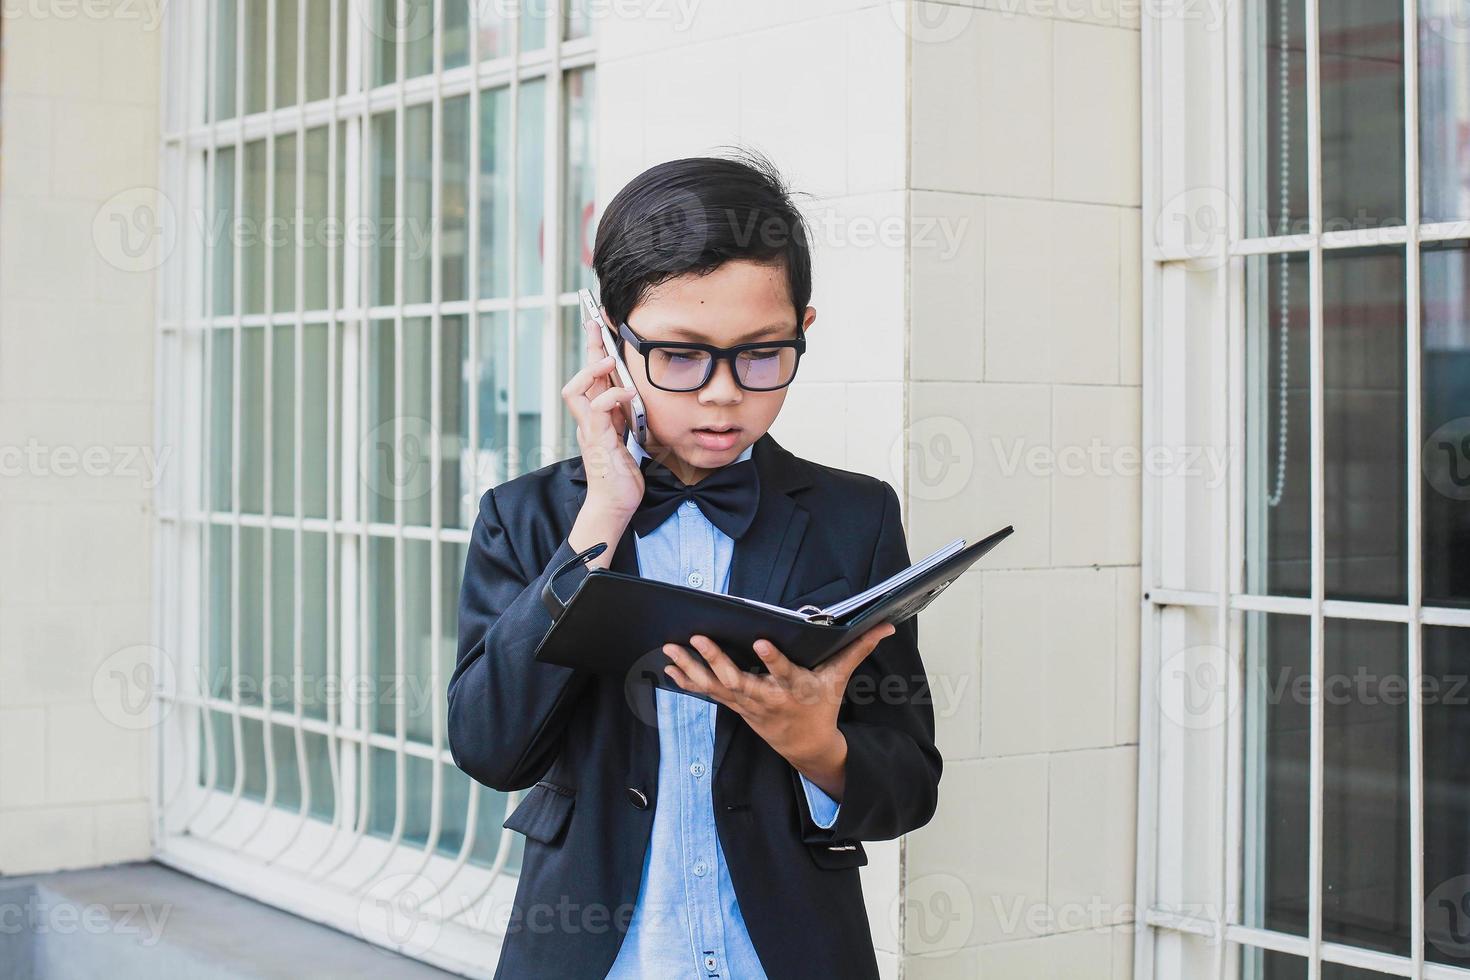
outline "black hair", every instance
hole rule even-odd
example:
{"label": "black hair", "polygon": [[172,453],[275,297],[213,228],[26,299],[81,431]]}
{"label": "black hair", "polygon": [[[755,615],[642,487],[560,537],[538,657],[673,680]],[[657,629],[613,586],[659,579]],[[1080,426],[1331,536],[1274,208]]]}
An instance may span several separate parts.
{"label": "black hair", "polygon": [[799,329],[811,296],[811,260],[805,221],[778,169],[759,152],[730,146],[730,157],[692,157],[665,162],[645,170],[616,193],[599,222],[592,263],[600,285],[600,302],[607,312],[614,335],[651,288],[684,274],[706,275],[732,259],[784,266]]}

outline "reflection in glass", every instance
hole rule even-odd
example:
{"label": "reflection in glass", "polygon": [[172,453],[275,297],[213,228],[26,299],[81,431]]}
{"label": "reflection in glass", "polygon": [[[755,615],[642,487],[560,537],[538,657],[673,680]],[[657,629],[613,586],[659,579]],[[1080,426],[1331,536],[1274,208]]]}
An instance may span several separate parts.
{"label": "reflection in glass", "polygon": [[[275,107],[292,106],[298,104],[297,77],[299,54],[297,43],[298,39],[298,0],[275,0],[276,5],[275,22],[275,54],[276,66],[275,89]],[[316,5],[324,9],[329,9],[329,5],[316,0]],[[311,0],[306,0],[307,5],[311,7]]]}
{"label": "reflection in glass", "polygon": [[268,401],[271,428],[269,441],[271,462],[270,485],[271,512],[275,514],[295,515],[295,482],[297,470],[295,463],[295,393],[297,388],[294,326],[278,325],[272,327],[270,391]]}
{"label": "reflection in glass", "polygon": [[1244,923],[1249,926],[1297,935],[1307,935],[1309,918],[1310,712],[1310,618],[1252,612],[1245,614],[1246,682],[1244,701],[1245,756]]}
{"label": "reflection in glass", "polygon": [[275,161],[271,216],[267,224],[264,245],[269,250],[272,275],[272,311],[287,312],[295,310],[295,273],[297,236],[295,175],[296,165],[296,136],[292,133],[277,136],[274,147]]}
{"label": "reflection in glass", "polygon": [[1423,711],[1425,952],[1428,961],[1470,967],[1470,820],[1470,720],[1470,629],[1449,627],[1425,627],[1423,637],[1424,707]]}
{"label": "reflection in glass", "polygon": [[245,114],[264,112],[267,108],[268,24],[268,10],[269,0],[240,0],[244,7],[245,32],[241,57],[244,64],[245,86]]}
{"label": "reflection in glass", "polygon": [[1320,53],[1323,229],[1333,231],[1403,225],[1405,216],[1403,7],[1383,0],[1320,4]]}
{"label": "reflection in glass", "polygon": [[1449,243],[1424,243],[1422,255],[1422,390],[1421,419],[1422,447],[1423,593],[1425,605],[1470,605],[1470,480],[1470,243],[1463,240]]}
{"label": "reflection in glass", "polygon": [[547,29],[551,15],[551,0],[524,0],[519,5],[520,29],[520,46],[523,53],[546,47],[549,33]]}
{"label": "reflection in glass", "polygon": [[206,475],[208,482],[208,509],[219,512],[232,510],[234,466],[232,458],[234,397],[234,330],[226,328],[211,328],[208,340],[210,364],[206,381],[209,401],[208,414],[208,467]]}
{"label": "reflection in glass", "polygon": [[395,469],[391,493],[401,500],[403,524],[426,526],[432,523],[432,471],[433,433],[432,388],[432,341],[430,318],[406,318],[403,322],[403,345],[399,355],[403,383],[400,429],[397,435],[388,436],[396,448],[392,455]]}
{"label": "reflection in glass", "polygon": [[268,166],[266,140],[257,140],[244,144],[244,178],[239,246],[242,250],[241,263],[241,312],[248,314],[265,312],[265,284],[267,203],[266,196],[267,166]]}
{"label": "reflection in glass", "polygon": [[368,183],[369,205],[369,234],[371,238],[371,286],[369,292],[370,302],[376,305],[388,305],[394,302],[395,208],[395,120],[392,112],[377,114],[371,119],[370,162],[372,172]]}
{"label": "reflection in glass", "polygon": [[1247,946],[1242,948],[1240,980],[1307,980],[1309,965],[1305,958],[1270,950]]}
{"label": "reflection in glass", "polygon": [[589,0],[564,0],[564,6],[566,11],[565,40],[572,40],[589,36],[592,30],[591,15],[589,9]]}
{"label": "reflection in glass", "polygon": [[469,423],[470,387],[469,339],[465,316],[445,316],[442,321],[440,414],[441,422],[440,443],[442,450],[438,489],[440,495],[442,520],[445,527],[466,528],[472,523],[478,501],[473,454],[470,449]]}
{"label": "reflection in glass", "polygon": [[396,612],[394,598],[394,539],[387,537],[373,536],[368,538],[365,551],[367,591],[365,597],[367,671],[366,696],[361,697],[360,707],[365,725],[369,730],[383,734],[394,733],[395,718],[392,700],[396,643],[395,632]]}
{"label": "reflection in glass", "polygon": [[207,222],[202,230],[211,256],[211,305],[213,314],[223,316],[234,312],[235,184],[236,156],[234,146],[220,148],[215,151],[214,188],[211,210],[214,220]]}
{"label": "reflection in glass", "polygon": [[[305,132],[305,171],[303,177],[302,227],[299,239],[302,255],[304,308],[308,310],[324,309],[327,305],[327,279],[329,260],[328,230],[329,171],[328,164],[330,134],[326,127],[318,127]],[[335,216],[339,222],[342,216],[340,209]],[[337,150],[340,159],[342,147],[339,143]]]}
{"label": "reflection in glass", "polygon": [[1368,621],[1328,620],[1325,626],[1324,724],[1322,926],[1324,940],[1406,955],[1410,952],[1410,910],[1409,785],[1406,627],[1400,624]]}
{"label": "reflection in glass", "polygon": [[1326,594],[1328,598],[1403,602],[1406,598],[1406,358],[1405,262],[1402,249],[1377,248],[1346,252],[1329,250],[1324,259],[1324,458]]}
{"label": "reflection in glass", "polygon": [[240,490],[239,509],[244,513],[258,514],[264,511],[265,410],[268,394],[265,388],[265,340],[263,327],[245,327],[240,329],[240,391],[239,395],[240,429],[239,469],[237,474]]}
{"label": "reflection in glass", "polygon": [[468,234],[471,149],[469,138],[470,120],[468,95],[445,99],[443,103],[441,178],[440,183],[441,210],[439,231],[441,263],[441,284],[442,298],[447,301],[467,299],[469,273]]}
{"label": "reflection in glass", "polygon": [[595,76],[592,68],[567,73],[565,109],[566,149],[563,179],[563,291],[570,291],[595,285],[592,256],[596,232],[594,163],[595,159]]}
{"label": "reflection in glass", "polygon": [[[480,204],[479,296],[484,299],[509,297],[510,207],[512,191],[510,185],[510,154],[512,146],[509,88],[482,91],[480,103],[480,173],[478,185]],[[520,221],[527,220],[523,206]]]}
{"label": "reflection in glass", "polygon": [[545,202],[544,198],[546,130],[544,116],[547,84],[543,78],[524,82],[521,86],[518,122],[517,228],[516,232],[519,291],[522,296],[543,293],[545,230]]}
{"label": "reflection in glass", "polygon": [[364,379],[363,396],[365,400],[363,428],[365,434],[358,450],[362,456],[359,464],[367,520],[375,522],[390,523],[394,520],[394,496],[392,490],[398,471],[394,464],[395,415],[394,388],[394,359],[396,346],[393,320],[370,321],[367,330],[367,375]]}
{"label": "reflection in glass", "polygon": [[1246,300],[1248,377],[1247,418],[1247,591],[1256,594],[1307,596],[1311,585],[1310,373],[1309,369],[1308,260],[1304,254],[1249,256],[1246,261]]}
{"label": "reflection in glass", "polygon": [[1439,222],[1470,218],[1470,129],[1470,50],[1470,13],[1462,0],[1419,0],[1419,66],[1420,148],[1422,221]]}
{"label": "reflection in glass", "polygon": [[210,12],[210,28],[214,33],[213,59],[209,69],[214,89],[213,111],[210,116],[211,121],[236,118],[237,112],[237,0],[217,0],[206,7]]}
{"label": "reflection in glass", "polygon": [[1247,142],[1246,205],[1245,234],[1250,237],[1306,232],[1307,228],[1307,202],[1305,3],[1300,0],[1262,0],[1250,6],[1246,26],[1245,104],[1252,115],[1245,129]]}
{"label": "reflection in glass", "polygon": [[404,287],[403,303],[423,303],[431,300],[432,252],[432,191],[433,185],[431,104],[421,104],[405,109],[403,200],[394,236],[404,253]]}

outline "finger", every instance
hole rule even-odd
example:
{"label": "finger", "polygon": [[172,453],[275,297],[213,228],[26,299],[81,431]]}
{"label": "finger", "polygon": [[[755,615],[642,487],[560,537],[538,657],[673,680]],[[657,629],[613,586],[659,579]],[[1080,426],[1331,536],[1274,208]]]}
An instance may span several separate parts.
{"label": "finger", "polygon": [[665,674],[671,678],[681,689],[688,690],[692,690],[692,684],[684,673],[677,666],[669,665],[664,668]]}
{"label": "finger", "polygon": [[733,694],[745,694],[746,672],[737,667],[717,644],[706,637],[697,635],[692,637],[690,642],[703,657],[723,686]]}
{"label": "finger", "polygon": [[562,397],[577,422],[584,423],[589,410],[589,401],[587,394],[595,377],[605,375],[613,369],[612,358],[607,358],[602,362],[589,366],[577,372],[562,389]]}
{"label": "finger", "polygon": [[773,644],[769,640],[761,639],[755,642],[753,649],[766,667],[772,677],[785,684],[790,684],[794,683],[801,669],[791,661]]}
{"label": "finger", "polygon": [[848,678],[882,640],[896,632],[896,628],[891,624],[884,623],[869,630],[855,641],[819,667],[819,672],[826,668],[825,673],[836,673]]}
{"label": "finger", "polygon": [[621,402],[630,401],[635,394],[633,390],[614,385],[589,401],[589,409],[594,412],[609,412]]}
{"label": "finger", "polygon": [[692,654],[682,646],[670,643],[664,645],[663,650],[691,683],[690,690],[696,690],[702,693],[709,693],[714,686],[723,687],[701,658]]}

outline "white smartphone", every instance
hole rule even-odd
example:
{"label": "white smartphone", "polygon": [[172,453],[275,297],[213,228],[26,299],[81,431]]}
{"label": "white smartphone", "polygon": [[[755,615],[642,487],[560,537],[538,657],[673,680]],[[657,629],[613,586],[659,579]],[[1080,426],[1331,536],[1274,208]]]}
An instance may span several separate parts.
{"label": "white smartphone", "polygon": [[589,289],[584,288],[578,291],[585,317],[599,326],[604,348],[614,358],[616,371],[622,386],[635,392],[630,402],[624,406],[630,409],[632,417],[630,421],[635,438],[641,447],[648,444],[647,414],[645,406],[633,381],[631,373],[619,353],[615,339],[601,312],[600,306]]}

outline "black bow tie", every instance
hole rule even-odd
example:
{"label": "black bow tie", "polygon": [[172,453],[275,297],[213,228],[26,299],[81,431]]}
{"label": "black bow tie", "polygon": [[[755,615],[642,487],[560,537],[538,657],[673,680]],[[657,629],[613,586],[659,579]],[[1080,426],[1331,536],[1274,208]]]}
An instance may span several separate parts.
{"label": "black bow tie", "polygon": [[741,539],[754,520],[759,497],[759,476],[752,458],[717,469],[693,486],[688,486],[663,465],[651,457],[645,457],[640,465],[645,481],[645,492],[642,502],[630,524],[641,537],[659,527],[686,499],[693,500],[708,520],[733,540]]}

